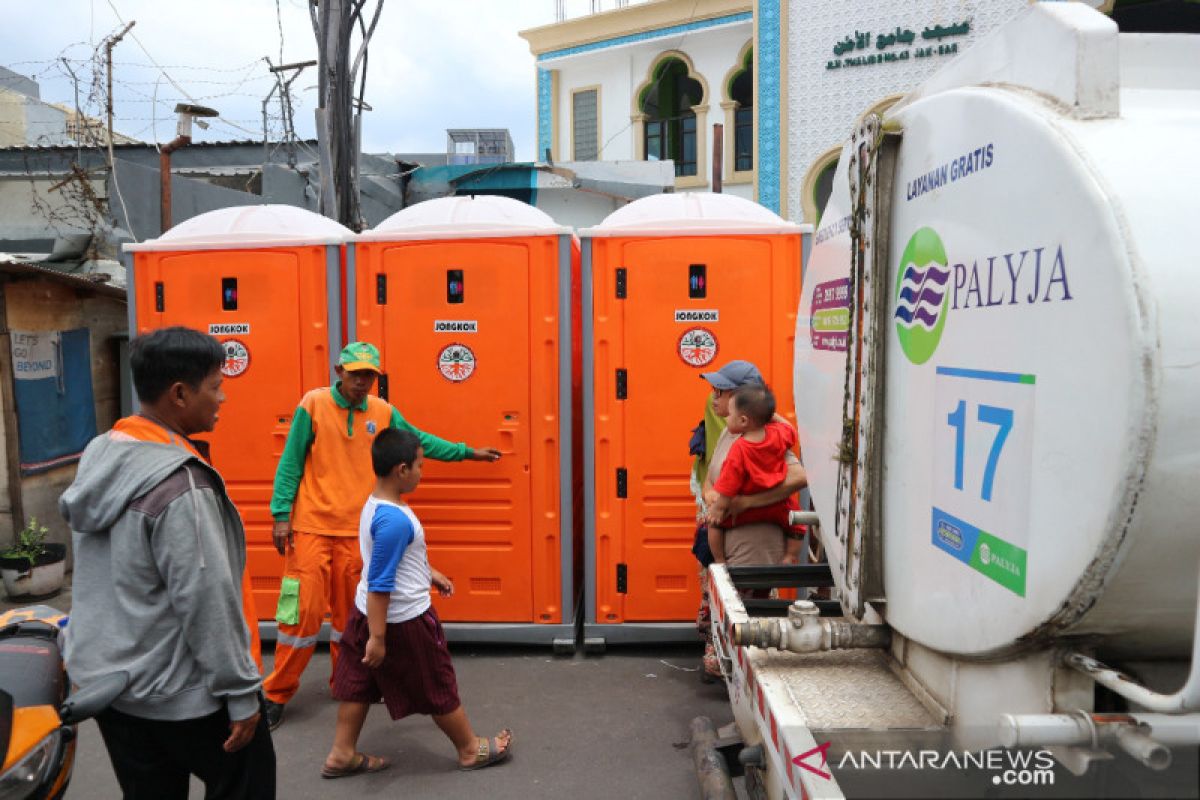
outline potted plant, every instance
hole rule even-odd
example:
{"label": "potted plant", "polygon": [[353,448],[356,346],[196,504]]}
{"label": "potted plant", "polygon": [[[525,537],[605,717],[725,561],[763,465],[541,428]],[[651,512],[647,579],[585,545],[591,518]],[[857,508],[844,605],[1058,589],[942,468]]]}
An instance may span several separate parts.
{"label": "potted plant", "polygon": [[40,599],[57,595],[63,586],[65,562],[67,549],[65,544],[45,542],[49,530],[38,523],[35,517],[30,517],[28,524],[18,533],[16,543],[0,553],[0,574],[9,597],[15,599]]}

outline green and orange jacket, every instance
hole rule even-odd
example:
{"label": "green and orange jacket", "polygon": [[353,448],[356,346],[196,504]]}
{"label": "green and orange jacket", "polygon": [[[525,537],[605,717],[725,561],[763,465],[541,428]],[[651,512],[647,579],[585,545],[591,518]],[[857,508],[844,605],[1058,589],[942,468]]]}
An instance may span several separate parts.
{"label": "green and orange jacket", "polygon": [[276,472],[270,510],[275,520],[291,520],[294,531],[332,536],[357,537],[361,510],[374,485],[370,448],[375,434],[387,426],[407,430],[419,436],[426,458],[443,461],[462,461],[471,452],[465,443],[452,443],[417,429],[406,421],[395,407],[374,395],[353,407],[340,391],[340,383],[311,391],[304,396],[295,412],[281,459]]}

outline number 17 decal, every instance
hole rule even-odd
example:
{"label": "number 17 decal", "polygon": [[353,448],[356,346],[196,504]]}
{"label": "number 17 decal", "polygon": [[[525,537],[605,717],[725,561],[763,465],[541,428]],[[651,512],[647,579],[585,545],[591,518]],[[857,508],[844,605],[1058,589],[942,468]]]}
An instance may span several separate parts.
{"label": "number 17 decal", "polygon": [[[982,499],[991,502],[992,494],[997,465],[1006,440],[1013,426],[1014,414],[1012,409],[989,405],[979,404],[977,411],[977,418],[979,422],[997,426],[984,471],[981,492]],[[964,489],[964,457],[967,421],[966,413],[967,405],[966,400],[960,400],[954,411],[947,415],[947,423],[955,429],[955,466],[954,487],[959,490]]]}
{"label": "number 17 decal", "polygon": [[935,380],[930,544],[1020,597],[1024,597],[1029,566],[1029,516],[1034,434],[1036,377],[1032,374],[990,371],[942,366],[937,368]]}

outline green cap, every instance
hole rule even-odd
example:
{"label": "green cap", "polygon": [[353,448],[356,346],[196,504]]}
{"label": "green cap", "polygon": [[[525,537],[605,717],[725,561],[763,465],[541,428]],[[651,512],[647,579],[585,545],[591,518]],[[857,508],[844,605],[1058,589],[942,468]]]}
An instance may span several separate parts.
{"label": "green cap", "polygon": [[370,343],[362,342],[351,342],[341,352],[339,358],[339,365],[348,371],[369,370],[378,373],[382,373],[379,350]]}

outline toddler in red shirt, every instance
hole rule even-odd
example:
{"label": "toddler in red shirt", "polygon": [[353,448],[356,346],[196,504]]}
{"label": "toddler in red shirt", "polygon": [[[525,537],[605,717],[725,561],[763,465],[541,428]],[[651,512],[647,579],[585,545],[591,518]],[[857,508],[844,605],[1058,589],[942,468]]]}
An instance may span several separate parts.
{"label": "toddler in red shirt", "polygon": [[[773,394],[766,386],[751,383],[738,388],[732,397],[727,424],[729,432],[742,434],[732,445],[713,486],[719,496],[708,508],[710,535],[724,536],[722,529],[733,527],[735,521],[727,515],[733,496],[756,494],[776,487],[785,479],[787,471],[786,454],[797,444],[797,434],[790,424],[774,420],[776,406]],[[784,501],[742,512],[736,518],[737,525],[761,522],[777,523],[785,532],[794,531],[789,521],[789,511],[800,509],[796,498],[793,494]]]}

